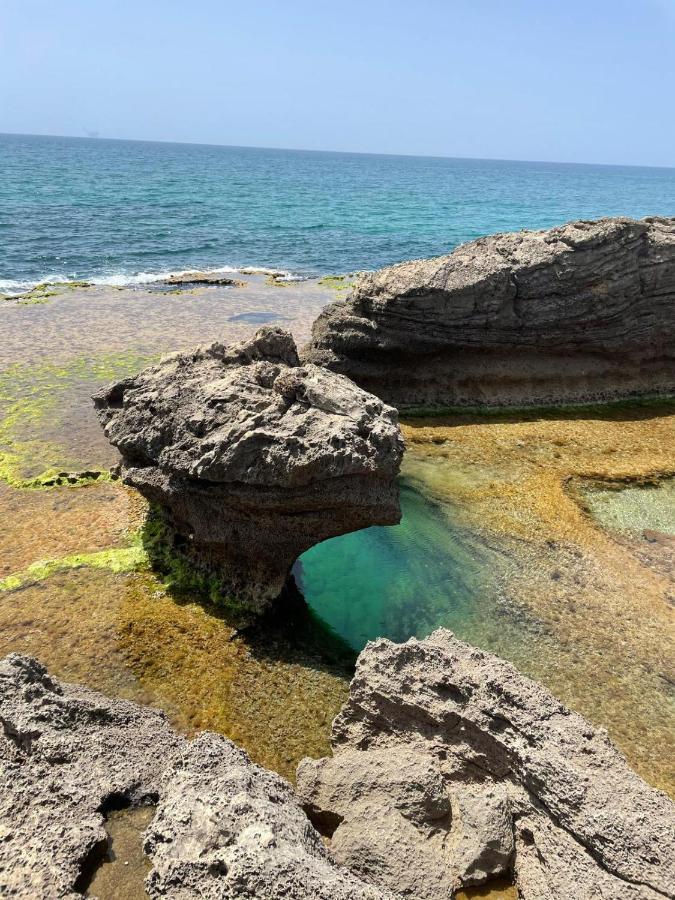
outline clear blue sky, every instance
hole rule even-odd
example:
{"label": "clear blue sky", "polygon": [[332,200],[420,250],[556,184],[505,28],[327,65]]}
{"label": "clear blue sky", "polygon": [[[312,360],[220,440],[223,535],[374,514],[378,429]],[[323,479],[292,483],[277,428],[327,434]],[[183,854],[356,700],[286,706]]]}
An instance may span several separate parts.
{"label": "clear blue sky", "polygon": [[675,165],[675,0],[333,0],[108,0],[0,0],[0,131],[111,137],[298,148],[540,160]]}

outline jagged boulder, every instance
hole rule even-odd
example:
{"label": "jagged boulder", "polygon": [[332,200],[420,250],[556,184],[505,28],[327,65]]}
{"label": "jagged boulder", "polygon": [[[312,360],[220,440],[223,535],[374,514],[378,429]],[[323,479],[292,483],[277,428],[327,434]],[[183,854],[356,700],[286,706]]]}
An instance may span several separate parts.
{"label": "jagged boulder", "polygon": [[313,829],[287,781],[253,764],[245,752],[220,735],[204,733],[191,742],[173,731],[162,712],[104,696],[86,688],[57,681],[36,660],[12,654],[0,663],[0,897],[21,900],[76,900],[87,887],[85,875],[108,844],[103,819],[110,804],[156,802],[156,816],[146,832],[144,847],[153,867],[145,883],[149,897],[182,900],[252,900],[391,900],[391,896],[334,864],[318,833]]}
{"label": "jagged boulder", "polygon": [[451,632],[441,629],[424,640],[397,645],[382,639],[369,644],[359,658],[348,701],[333,724],[333,758],[301,761],[296,788],[313,822],[330,838],[334,857],[362,878],[402,896],[426,900],[452,896],[459,887],[486,882],[497,875],[514,877],[521,900],[549,900],[572,897],[576,900],[650,900],[675,896],[675,808],[669,798],[640,780],[605,734],[565,707],[538,684],[519,674],[510,664],[457,640]]}
{"label": "jagged boulder", "polygon": [[497,234],[462,245],[448,256],[407,262],[360,276],[349,299],[331,305],[318,317],[303,358],[344,374],[401,410],[461,406],[514,406],[589,402],[648,395],[673,395],[675,383],[675,218],[649,218],[639,221],[621,217],[577,222],[544,231]]}
{"label": "jagged boulder", "polygon": [[250,340],[230,346],[220,344],[166,357],[158,364],[99,393],[93,400],[108,438],[122,453],[121,478],[163,508],[186,553],[202,565],[218,572],[231,595],[258,613],[279,595],[298,555],[322,540],[369,526],[395,524],[401,518],[396,480],[403,450],[396,411],[341,376],[311,364],[300,365],[292,335],[278,328],[265,327]]}

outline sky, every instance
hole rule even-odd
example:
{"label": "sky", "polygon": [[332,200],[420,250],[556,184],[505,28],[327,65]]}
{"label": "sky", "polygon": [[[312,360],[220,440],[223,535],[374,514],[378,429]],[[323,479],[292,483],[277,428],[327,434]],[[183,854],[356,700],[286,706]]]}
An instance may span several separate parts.
{"label": "sky", "polygon": [[675,166],[675,0],[336,0],[113,0],[0,0],[0,132],[49,134],[363,152],[601,163]]}

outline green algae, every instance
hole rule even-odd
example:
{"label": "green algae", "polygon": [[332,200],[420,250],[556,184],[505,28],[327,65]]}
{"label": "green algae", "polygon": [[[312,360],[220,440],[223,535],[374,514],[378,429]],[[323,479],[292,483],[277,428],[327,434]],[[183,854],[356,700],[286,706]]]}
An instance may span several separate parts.
{"label": "green algae", "polygon": [[[26,488],[45,488],[64,485],[75,487],[109,477],[104,473],[87,471],[77,475],[78,460],[69,458],[60,443],[46,439],[44,432],[47,422],[53,428],[59,421],[67,395],[74,385],[83,384],[95,386],[130,374],[148,362],[149,358],[134,352],[124,352],[87,357],[78,357],[61,364],[49,361],[31,367],[16,363],[0,372],[0,479],[15,487]],[[68,469],[75,470],[75,476],[70,473]]]}
{"label": "green algae", "polygon": [[0,592],[12,591],[47,580],[57,573],[82,568],[105,569],[115,574],[131,572],[143,568],[147,565],[147,557],[141,545],[122,548],[116,548],[85,554],[75,554],[60,558],[37,561],[24,570],[0,580]]}
{"label": "green algae", "polygon": [[92,287],[89,282],[74,280],[76,281],[59,282],[44,282],[37,285],[28,291],[20,294],[10,295],[0,295],[0,300],[5,300],[12,301],[16,306],[38,305],[47,303],[50,298],[60,296],[69,291],[81,288]]}
{"label": "green algae", "polygon": [[355,282],[355,278],[345,275],[327,275],[318,280],[318,284],[328,288],[339,294],[350,291],[353,287]]}
{"label": "green algae", "polygon": [[222,578],[215,574],[201,569],[176,549],[174,535],[167,523],[159,506],[151,505],[140,533],[140,537],[147,560],[168,593],[179,600],[189,597],[218,607],[230,616],[233,624],[239,625],[248,623],[251,619],[250,611],[230,595],[224,587]]}

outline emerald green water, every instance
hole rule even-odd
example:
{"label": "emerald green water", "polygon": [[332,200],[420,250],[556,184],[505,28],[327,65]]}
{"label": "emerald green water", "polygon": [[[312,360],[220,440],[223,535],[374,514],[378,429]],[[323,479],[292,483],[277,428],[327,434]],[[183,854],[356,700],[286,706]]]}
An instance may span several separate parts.
{"label": "emerald green water", "polygon": [[380,636],[403,642],[412,636],[423,637],[441,625],[465,634],[478,612],[495,555],[453,520],[451,508],[433,503],[403,480],[401,487],[402,522],[396,527],[374,527],[325,541],[303,554],[293,571],[298,584],[314,614],[358,652],[368,641]]}

